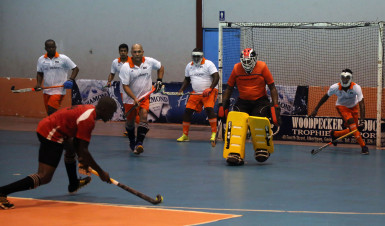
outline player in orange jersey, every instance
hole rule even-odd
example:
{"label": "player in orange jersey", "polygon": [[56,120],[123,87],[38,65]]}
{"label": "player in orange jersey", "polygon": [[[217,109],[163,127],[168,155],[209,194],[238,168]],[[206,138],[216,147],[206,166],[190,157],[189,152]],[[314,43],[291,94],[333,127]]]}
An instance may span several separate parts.
{"label": "player in orange jersey", "polygon": [[[232,94],[234,87],[237,86],[239,93],[239,97],[234,106],[234,110],[247,113],[251,116],[265,117],[272,118],[274,124],[278,126],[281,122],[280,115],[280,107],[278,101],[278,94],[273,77],[265,62],[257,60],[257,53],[251,48],[246,48],[241,53],[240,62],[235,64],[227,83],[227,87],[223,96],[223,106],[219,106],[218,116],[223,117],[227,114],[230,102],[230,98]],[[268,86],[271,94],[272,104],[270,102],[267,95],[266,86]],[[237,158],[234,162],[242,162],[239,156],[228,156],[231,158]]]}
{"label": "player in orange jersey", "polygon": [[[365,155],[369,155],[369,150],[362,138],[359,131],[363,126],[363,121],[365,118],[365,108],[364,99],[361,87],[357,84],[352,81],[352,76],[353,72],[349,69],[342,70],[340,77],[340,82],[335,84],[331,85],[328,91],[321,99],[310,116],[312,117],[316,116],[319,109],[328,99],[331,96],[335,94],[337,96],[336,107],[337,111],[341,116],[344,121],[346,129],[339,131],[329,131],[333,141],[337,138],[357,129],[356,133],[353,133],[357,141],[362,149],[361,154]],[[359,124],[358,109],[360,110],[360,120],[361,124]],[[337,142],[332,144],[337,145]]]}

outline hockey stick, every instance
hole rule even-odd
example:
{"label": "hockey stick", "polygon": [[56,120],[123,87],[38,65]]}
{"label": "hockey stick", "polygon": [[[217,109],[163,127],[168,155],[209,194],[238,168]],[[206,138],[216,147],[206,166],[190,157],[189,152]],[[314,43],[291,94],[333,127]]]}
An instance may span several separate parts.
{"label": "hockey stick", "polygon": [[14,93],[21,93],[35,91],[39,91],[45,89],[55,88],[64,87],[64,85],[61,85],[57,86],[53,86],[45,87],[41,87],[41,89],[30,88],[20,89],[15,90],[15,86],[13,86],[11,87],[11,91]]}
{"label": "hockey stick", "polygon": [[181,96],[186,95],[202,95],[202,93],[193,93],[189,92],[185,93],[175,92],[170,92],[162,91],[162,94],[167,95]]}
{"label": "hockey stick", "polygon": [[328,146],[329,146],[335,143],[340,140],[341,140],[346,137],[349,136],[357,131],[357,129],[356,129],[352,131],[332,141],[317,149],[313,149],[311,152],[312,155],[315,155],[316,154]]}
{"label": "hockey stick", "polygon": [[[150,95],[155,91],[155,88],[153,88],[153,89],[145,94],[139,99],[138,103],[141,103],[144,99]],[[126,118],[130,113],[131,112],[138,107],[140,106],[138,105],[133,106],[130,110],[127,111],[129,112],[125,113]],[[163,87],[162,88],[163,90]]]}
{"label": "hockey stick", "polygon": [[[163,198],[159,193],[154,200],[153,198],[152,198],[130,187],[119,182],[114,179],[110,178],[112,184],[113,184],[135,195],[155,205],[159,204],[159,203],[163,202]],[[90,168],[90,172],[95,175],[98,176],[100,175],[94,170]]]}

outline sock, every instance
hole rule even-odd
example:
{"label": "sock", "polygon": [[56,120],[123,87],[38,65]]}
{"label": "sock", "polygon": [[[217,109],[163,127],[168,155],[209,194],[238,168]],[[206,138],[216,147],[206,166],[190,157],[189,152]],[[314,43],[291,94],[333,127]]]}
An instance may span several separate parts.
{"label": "sock", "polygon": [[137,139],[136,143],[143,143],[144,140],[146,135],[149,130],[148,125],[148,123],[146,123],[140,122],[137,129]]}
{"label": "sock", "polygon": [[351,131],[348,127],[347,129],[339,131],[334,131],[334,136],[337,138],[342,136],[350,132]]}
{"label": "sock", "polygon": [[[359,131],[358,130],[354,133],[353,134],[355,137],[360,146],[363,147],[365,146],[365,143],[362,138]],[[355,123],[354,123],[349,126],[349,127],[352,132],[353,130],[357,129],[357,127]]]}
{"label": "sock", "polygon": [[211,127],[211,131],[213,132],[217,132],[217,118],[211,118],[213,119],[209,119],[209,123]]}
{"label": "sock", "polygon": [[72,185],[77,185],[79,183],[77,175],[77,169],[76,162],[72,163],[69,163],[65,162],[65,167],[67,172],[68,180],[69,178],[69,183]]}
{"label": "sock", "polygon": [[187,136],[188,136],[190,124],[192,123],[183,121],[182,124],[183,130],[183,134]]}
{"label": "sock", "polygon": [[0,194],[7,196],[9,194],[21,191],[23,191],[36,188],[36,187],[40,186],[40,178],[37,174],[33,174],[26,177],[25,178],[15,182],[2,187],[0,187]]}
{"label": "sock", "polygon": [[135,142],[135,127],[126,127],[127,134],[129,139],[131,142]]}

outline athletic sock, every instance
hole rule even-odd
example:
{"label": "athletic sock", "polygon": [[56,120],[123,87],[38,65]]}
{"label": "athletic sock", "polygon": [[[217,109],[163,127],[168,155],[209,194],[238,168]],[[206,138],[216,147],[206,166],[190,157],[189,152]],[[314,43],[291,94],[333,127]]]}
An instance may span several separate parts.
{"label": "athletic sock", "polygon": [[192,123],[183,121],[182,123],[183,131],[183,135],[184,133],[187,137],[188,136],[190,124]]}
{"label": "athletic sock", "polygon": [[211,127],[211,132],[217,132],[217,118],[211,118],[213,119],[209,119],[209,123]]}
{"label": "athletic sock", "polygon": [[333,133],[334,137],[336,137],[337,138],[342,136],[350,132],[351,131],[348,127],[347,129],[339,131],[334,131],[334,135]]}
{"label": "athletic sock", "polygon": [[149,130],[148,125],[148,123],[146,123],[140,122],[137,129],[137,139],[136,143],[143,143],[144,140],[146,135]]}
{"label": "athletic sock", "polygon": [[135,142],[135,127],[126,127],[127,135],[130,141]]}
{"label": "athletic sock", "polygon": [[73,185],[77,185],[78,183],[77,169],[76,162],[71,163],[69,162],[65,162],[65,166],[67,173],[69,181],[70,184]]}
{"label": "athletic sock", "polygon": [[0,187],[0,194],[7,196],[9,194],[17,192],[22,191],[33,189],[39,186],[40,186],[40,178],[37,174],[33,174],[26,177],[25,178],[15,182],[2,187]]}
{"label": "athletic sock", "polygon": [[[361,147],[364,147],[365,146],[365,142],[363,140],[359,131],[358,130],[352,134],[354,134],[354,136]],[[354,123],[349,126],[351,131],[353,131],[357,129],[357,127],[355,123]]]}

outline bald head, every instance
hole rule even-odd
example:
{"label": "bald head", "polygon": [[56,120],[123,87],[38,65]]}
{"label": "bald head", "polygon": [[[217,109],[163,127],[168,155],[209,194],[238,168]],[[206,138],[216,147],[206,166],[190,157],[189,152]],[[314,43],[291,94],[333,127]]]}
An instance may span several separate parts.
{"label": "bald head", "polygon": [[143,56],[144,53],[143,48],[141,44],[133,44],[131,48],[131,52],[133,63],[138,66],[141,64]]}

